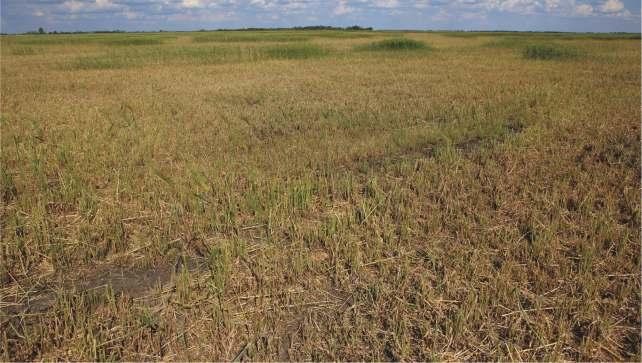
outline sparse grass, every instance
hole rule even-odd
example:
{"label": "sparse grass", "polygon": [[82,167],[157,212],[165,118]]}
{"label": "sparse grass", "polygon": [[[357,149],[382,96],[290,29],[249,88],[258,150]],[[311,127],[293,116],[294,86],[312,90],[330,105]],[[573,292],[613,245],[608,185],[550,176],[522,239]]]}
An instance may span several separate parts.
{"label": "sparse grass", "polygon": [[[600,36],[565,39],[562,47],[578,49],[588,56],[553,62],[523,61],[518,51],[526,46],[556,44],[569,35],[508,33],[455,36],[431,33],[368,32],[374,39],[357,39],[354,32],[294,32],[309,42],[264,42],[262,32],[239,33],[256,40],[215,44],[190,42],[197,33],[42,37],[37,44],[23,44],[38,37],[1,37],[0,194],[0,356],[5,361],[61,360],[182,361],[228,360],[281,361],[500,361],[640,361],[640,41],[633,39],[602,40]],[[440,49],[426,58],[421,51],[354,52],[359,44],[402,35]],[[127,38],[163,40],[129,47],[113,44]],[[14,50],[22,47],[38,50],[27,57]],[[493,39],[503,43],[506,50],[487,46]]]}
{"label": "sparse grass", "polygon": [[411,39],[403,38],[393,38],[391,39],[386,39],[368,44],[359,46],[355,49],[363,51],[402,51],[425,50],[430,50],[430,47],[423,42]]}

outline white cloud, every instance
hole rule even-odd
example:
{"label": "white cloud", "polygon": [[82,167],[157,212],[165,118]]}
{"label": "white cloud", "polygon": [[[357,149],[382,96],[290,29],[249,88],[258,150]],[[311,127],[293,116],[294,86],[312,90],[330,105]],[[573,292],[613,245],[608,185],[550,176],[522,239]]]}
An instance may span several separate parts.
{"label": "white cloud", "polygon": [[446,21],[450,19],[450,13],[449,15],[445,8],[440,8],[437,14],[433,15],[431,18],[431,20],[438,22],[442,22]]}
{"label": "white cloud", "polygon": [[[579,1],[573,0],[454,0],[448,4],[443,6],[457,9],[460,11],[468,11],[475,10],[480,12],[497,11],[515,13],[523,15],[542,14],[547,14],[557,16],[622,16],[626,17],[631,15],[621,0],[604,0],[601,5],[596,5],[594,0],[583,0]],[[423,0],[421,3],[423,8],[424,3]]]}
{"label": "white cloud", "polygon": [[624,4],[619,0],[607,0],[600,8],[601,11],[607,13],[613,13],[622,11],[624,8]]}
{"label": "white cloud", "polygon": [[139,14],[138,13],[127,10],[124,13],[125,17],[129,20],[133,20],[138,18],[139,16]]}
{"label": "white cloud", "polygon": [[579,15],[585,16],[590,15],[593,13],[593,6],[589,4],[580,4],[575,7],[575,13]]}
{"label": "white cloud", "polygon": [[414,3],[414,7],[418,9],[423,9],[428,7],[429,5],[429,4],[428,0],[419,0]]}
{"label": "white cloud", "polygon": [[336,15],[342,15],[351,13],[355,11],[355,9],[347,5],[347,1],[343,0],[340,0],[337,6],[334,10],[333,13]]}
{"label": "white cloud", "polygon": [[395,8],[399,6],[399,1],[397,0],[375,0],[374,4],[376,7],[385,8]]}
{"label": "white cloud", "polygon": [[465,12],[460,15],[461,18],[467,20],[482,20],[486,19],[486,15],[482,13],[476,12]]}
{"label": "white cloud", "polygon": [[111,0],[95,0],[96,8],[100,9],[107,8],[108,8],[114,5],[111,2]]}
{"label": "white cloud", "polygon": [[287,3],[283,5],[283,10],[287,13],[299,13],[304,11],[307,10],[310,4],[309,2],[298,0],[292,0]]}
{"label": "white cloud", "polygon": [[67,1],[62,4],[62,6],[66,8],[72,12],[75,12],[83,8],[85,5],[84,3],[79,1],[73,0],[69,1]]}
{"label": "white cloud", "polygon": [[65,1],[62,5],[62,7],[73,13],[87,11],[91,11],[110,10],[122,8],[124,6],[115,4],[110,0],[96,0],[93,2],[87,2],[75,0]]}
{"label": "white cloud", "polygon": [[251,0],[250,2],[250,6],[251,5],[263,8],[269,8],[273,6],[274,5],[270,2],[266,0]]}
{"label": "white cloud", "polygon": [[187,8],[197,8],[202,6],[201,1],[199,0],[183,0],[181,4],[182,7]]}

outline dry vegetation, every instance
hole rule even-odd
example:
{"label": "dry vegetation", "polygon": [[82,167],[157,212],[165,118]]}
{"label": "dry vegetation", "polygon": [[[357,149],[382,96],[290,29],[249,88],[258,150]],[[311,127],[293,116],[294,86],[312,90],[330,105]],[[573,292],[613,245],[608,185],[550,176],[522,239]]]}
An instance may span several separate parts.
{"label": "dry vegetation", "polygon": [[549,34],[463,34],[458,33],[275,32],[2,37],[1,161],[0,358],[11,360],[629,360],[640,360],[640,41],[626,36],[592,36]]}

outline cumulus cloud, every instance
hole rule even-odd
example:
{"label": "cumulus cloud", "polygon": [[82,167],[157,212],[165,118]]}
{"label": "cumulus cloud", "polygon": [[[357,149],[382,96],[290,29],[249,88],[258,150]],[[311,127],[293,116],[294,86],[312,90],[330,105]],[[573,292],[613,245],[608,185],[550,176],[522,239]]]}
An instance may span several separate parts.
{"label": "cumulus cloud", "polygon": [[112,12],[115,10],[123,9],[126,8],[122,5],[114,3],[110,0],[80,1],[81,0],[70,0],[62,3],[62,7],[66,9],[72,13],[87,12]]}
{"label": "cumulus cloud", "polygon": [[589,4],[579,4],[581,5],[576,5],[575,10],[575,12],[579,15],[588,16],[586,15],[591,15],[593,12],[593,6]]}
{"label": "cumulus cloud", "polygon": [[[573,15],[608,15],[621,14],[628,11],[621,0],[452,0],[448,1],[444,0],[156,0],[50,0],[44,1],[24,0],[25,7],[32,3],[44,4],[42,11],[46,13],[46,7],[59,7],[66,11],[74,13],[90,11],[97,12],[103,10],[119,10],[124,14],[133,11],[143,14],[160,10],[169,11],[190,11],[194,9],[207,9],[222,8],[250,12],[254,9],[264,11],[271,11],[276,14],[306,10],[309,16],[318,17],[320,11],[329,11],[337,16],[359,12],[379,12],[384,15],[395,10],[406,10],[419,9],[436,14],[442,11],[450,13],[484,13],[489,11],[523,14],[547,14],[564,16]],[[5,0],[3,1],[18,4],[19,0]]]}
{"label": "cumulus cloud", "polygon": [[621,1],[617,0],[608,0],[600,7],[601,11],[607,13],[621,12],[624,8],[624,4]]}
{"label": "cumulus cloud", "polygon": [[419,9],[423,9],[428,8],[429,4],[429,1],[427,0],[417,0],[414,5],[415,8]]}
{"label": "cumulus cloud", "polygon": [[201,1],[199,0],[184,0],[181,2],[181,6],[185,8],[197,8],[202,6]]}
{"label": "cumulus cloud", "polygon": [[342,15],[351,13],[355,11],[355,9],[349,6],[348,7],[347,1],[343,0],[338,1],[338,5],[334,8],[333,13],[336,15]]}
{"label": "cumulus cloud", "polygon": [[494,11],[526,15],[545,14],[556,16],[631,16],[630,11],[626,9],[624,3],[620,0],[603,0],[600,5],[595,4],[597,0],[584,0],[580,1],[574,0],[455,0],[451,2],[450,7],[456,7],[462,9],[468,9],[475,8],[481,11]]}
{"label": "cumulus cloud", "polygon": [[384,8],[395,8],[399,7],[400,4],[398,0],[375,0],[373,4],[377,7]]}

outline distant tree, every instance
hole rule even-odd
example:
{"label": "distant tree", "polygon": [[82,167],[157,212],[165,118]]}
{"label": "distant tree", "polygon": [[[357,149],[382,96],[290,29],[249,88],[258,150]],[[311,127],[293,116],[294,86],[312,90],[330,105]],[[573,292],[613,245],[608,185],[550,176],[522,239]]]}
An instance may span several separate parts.
{"label": "distant tree", "polygon": [[39,27],[38,30],[38,34],[45,34],[45,30],[41,27]]}

